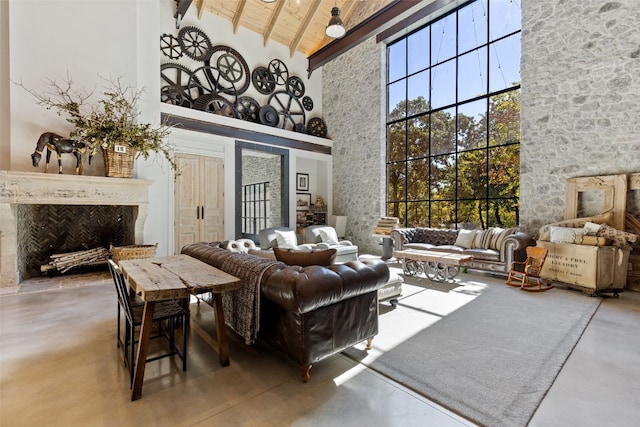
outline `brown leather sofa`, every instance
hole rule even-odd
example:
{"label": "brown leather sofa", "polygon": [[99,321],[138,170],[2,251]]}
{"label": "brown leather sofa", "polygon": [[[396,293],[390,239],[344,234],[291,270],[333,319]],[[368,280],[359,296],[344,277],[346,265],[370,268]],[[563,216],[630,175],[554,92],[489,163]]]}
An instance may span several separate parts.
{"label": "brown leather sofa", "polygon": [[[379,260],[364,260],[331,265],[326,267],[316,265],[305,267],[287,265],[281,262],[274,262],[262,274],[260,285],[260,317],[258,338],[290,357],[301,366],[303,383],[307,381],[312,364],[367,339],[367,349],[371,346],[371,341],[378,332],[378,289],[384,286],[389,278],[389,270],[386,264]],[[222,270],[228,256],[239,257],[249,265],[264,262],[264,258],[244,253],[235,253],[221,248],[219,242],[208,243],[202,242],[188,245],[182,248],[182,252]]]}

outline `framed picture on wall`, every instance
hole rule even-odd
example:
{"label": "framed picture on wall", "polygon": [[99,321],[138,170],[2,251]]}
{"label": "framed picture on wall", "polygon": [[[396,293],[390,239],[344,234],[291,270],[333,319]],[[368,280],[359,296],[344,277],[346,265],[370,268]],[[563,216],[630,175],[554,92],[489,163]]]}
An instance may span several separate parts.
{"label": "framed picture on wall", "polygon": [[299,191],[308,191],[309,189],[309,174],[301,173],[296,173],[296,190]]}
{"label": "framed picture on wall", "polygon": [[311,194],[309,193],[297,193],[296,196],[296,210],[301,211],[306,211],[310,209],[311,201]]}

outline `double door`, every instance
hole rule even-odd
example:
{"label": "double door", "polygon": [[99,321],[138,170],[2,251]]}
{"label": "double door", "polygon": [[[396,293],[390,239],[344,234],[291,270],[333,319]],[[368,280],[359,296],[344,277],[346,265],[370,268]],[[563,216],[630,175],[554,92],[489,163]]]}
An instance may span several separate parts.
{"label": "double door", "polygon": [[176,161],[180,175],[176,178],[175,187],[175,253],[179,254],[182,247],[188,244],[202,241],[211,242],[224,240],[224,160],[221,158],[181,154],[176,156]]}

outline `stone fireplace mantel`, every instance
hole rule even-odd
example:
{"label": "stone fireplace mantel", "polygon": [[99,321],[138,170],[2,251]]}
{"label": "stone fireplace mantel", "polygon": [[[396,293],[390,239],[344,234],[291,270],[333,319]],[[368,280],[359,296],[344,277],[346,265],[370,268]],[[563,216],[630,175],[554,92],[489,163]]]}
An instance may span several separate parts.
{"label": "stone fireplace mantel", "polygon": [[153,181],[149,180],[99,177],[93,176],[35,173],[27,172],[0,171],[0,288],[17,286],[19,280],[17,268],[17,229],[16,206],[26,204],[41,205],[45,204],[64,205],[116,205],[137,206],[137,216],[135,222],[135,244],[143,244],[144,225],[148,210],[148,188]]}

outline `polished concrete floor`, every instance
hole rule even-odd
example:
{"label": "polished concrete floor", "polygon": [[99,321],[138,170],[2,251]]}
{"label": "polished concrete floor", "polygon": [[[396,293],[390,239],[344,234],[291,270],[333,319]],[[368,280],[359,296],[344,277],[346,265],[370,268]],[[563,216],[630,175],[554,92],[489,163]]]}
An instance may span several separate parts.
{"label": "polished concrete floor", "polygon": [[[182,372],[179,359],[164,359],[147,364],[142,399],[131,403],[127,375],[115,338],[116,298],[114,286],[106,271],[53,279],[24,281],[17,289],[3,289],[0,296],[0,426],[286,426],[467,426],[473,424],[342,355],[336,355],[313,366],[310,383],[302,384],[297,366],[285,357],[262,346],[248,347],[230,334],[230,366],[223,368],[219,365],[215,340],[211,338],[215,330],[212,308],[192,303],[192,326],[189,338],[188,371]],[[624,292],[618,299],[604,298],[588,327],[531,421],[530,426],[637,426],[640,416],[640,292]],[[381,328],[389,307],[381,302]],[[406,284],[402,294],[413,291]]]}

